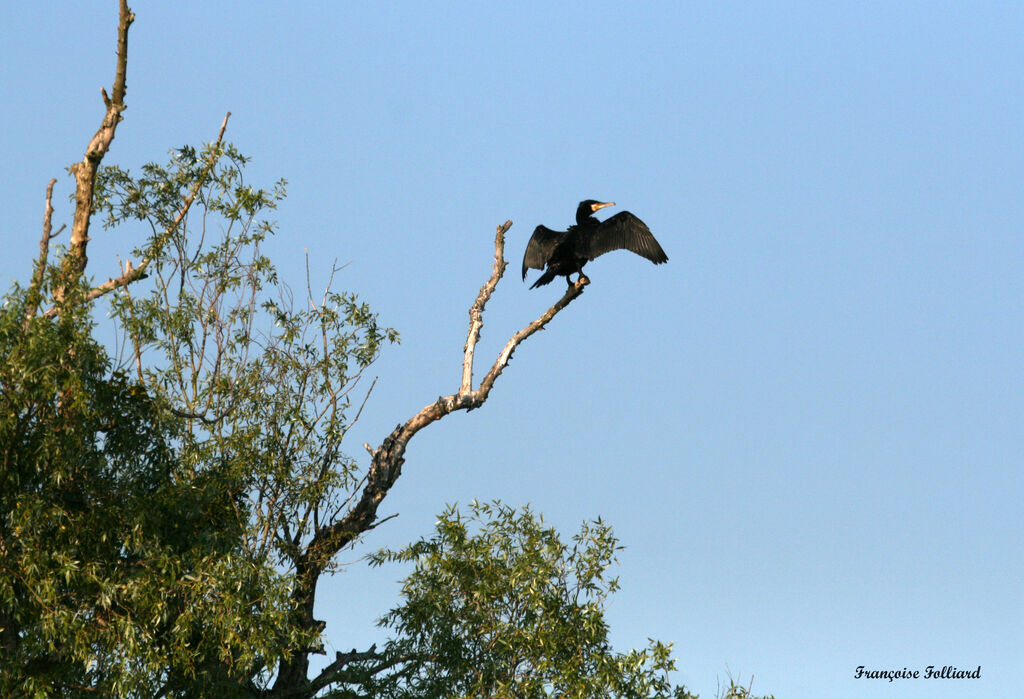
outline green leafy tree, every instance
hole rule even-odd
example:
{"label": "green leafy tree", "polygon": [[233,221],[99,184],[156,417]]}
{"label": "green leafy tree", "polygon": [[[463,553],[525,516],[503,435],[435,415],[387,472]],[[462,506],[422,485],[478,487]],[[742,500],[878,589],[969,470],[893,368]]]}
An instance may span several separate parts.
{"label": "green leafy tree", "polygon": [[[128,33],[135,16],[121,0],[115,77],[101,123],[80,161],[69,168],[76,184],[68,243],[50,256],[50,245],[65,229],[52,230],[54,180],[48,185],[40,252],[27,286],[13,286],[0,309],[0,696],[248,697],[381,696],[689,696],[668,684],[669,647],[653,641],[647,649],[616,654],[608,645],[602,605],[617,584],[606,575],[617,544],[603,523],[590,523],[567,547],[530,512],[475,504],[469,517],[446,511],[433,538],[373,559],[415,561],[402,604],[382,620],[394,635],[383,648],[340,654],[313,673],[310,656],[324,653],[325,624],[314,617],[315,598],[340,553],[381,523],[376,510],[401,475],[407,444],[420,430],[456,411],[480,408],[517,347],[585,291],[578,285],[508,341],[475,385],[474,362],[486,304],[504,274],[504,224],[496,230],[493,270],[473,303],[457,390],[429,403],[391,431],[362,466],[342,445],[371,389],[362,376],[384,347],[399,337],[352,293],[313,292],[308,282],[298,302],[260,246],[276,230],[268,218],[286,193],[283,180],[265,189],[244,181],[245,156],[224,140],[228,116],[212,144],[175,149],[166,164],[149,163],[136,174],[103,163],[125,111]],[[140,242],[113,276],[95,284],[88,274],[88,243],[98,228],[123,228]],[[101,298],[111,307],[101,330],[92,315]]]}
{"label": "green leafy tree", "polygon": [[371,558],[378,565],[388,561],[415,562],[415,568],[403,585],[403,604],[384,617],[381,624],[394,630],[397,638],[387,646],[385,657],[399,666],[378,689],[379,696],[416,697],[691,697],[684,689],[671,687],[666,674],[674,668],[669,646],[655,641],[643,650],[616,654],[610,646],[604,610],[606,598],[618,588],[617,579],[608,575],[619,546],[609,526],[599,520],[585,524],[568,545],[530,509],[473,502],[466,517],[451,507],[439,517],[434,535],[398,551],[384,551]]}

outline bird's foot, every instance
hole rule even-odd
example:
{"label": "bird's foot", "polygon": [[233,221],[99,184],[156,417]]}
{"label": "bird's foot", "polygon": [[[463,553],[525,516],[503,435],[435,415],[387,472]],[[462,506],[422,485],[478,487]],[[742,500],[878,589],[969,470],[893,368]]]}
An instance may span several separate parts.
{"label": "bird's foot", "polygon": [[580,288],[587,285],[591,283],[589,278],[581,273],[578,279],[573,286],[576,288]]}

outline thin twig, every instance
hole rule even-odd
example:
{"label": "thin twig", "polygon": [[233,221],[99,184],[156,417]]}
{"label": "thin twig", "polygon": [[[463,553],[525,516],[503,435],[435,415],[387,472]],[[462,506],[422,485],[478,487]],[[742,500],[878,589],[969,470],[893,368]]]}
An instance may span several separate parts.
{"label": "thin twig", "polygon": [[24,323],[26,328],[29,321],[36,313],[42,298],[42,286],[48,258],[48,253],[50,240],[55,237],[64,229],[63,225],[56,235],[52,233],[52,217],[54,210],[52,203],[53,189],[57,181],[55,177],[49,181],[46,191],[43,229],[39,245],[40,253],[29,289],[26,297],[27,301],[24,317]]}

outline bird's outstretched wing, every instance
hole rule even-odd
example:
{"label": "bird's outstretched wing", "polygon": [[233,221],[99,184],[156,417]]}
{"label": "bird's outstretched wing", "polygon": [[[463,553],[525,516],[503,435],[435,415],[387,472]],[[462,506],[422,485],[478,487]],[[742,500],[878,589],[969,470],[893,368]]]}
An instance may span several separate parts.
{"label": "bird's outstretched wing", "polygon": [[537,225],[527,245],[523,260],[522,273],[524,280],[528,268],[543,269],[550,258],[555,248],[567,234],[563,231],[554,231],[542,225]]}
{"label": "bird's outstretched wing", "polygon": [[613,250],[626,249],[647,259],[656,264],[660,264],[669,261],[667,256],[644,222],[628,211],[623,211],[607,219],[585,236],[581,243],[580,251],[590,260]]}

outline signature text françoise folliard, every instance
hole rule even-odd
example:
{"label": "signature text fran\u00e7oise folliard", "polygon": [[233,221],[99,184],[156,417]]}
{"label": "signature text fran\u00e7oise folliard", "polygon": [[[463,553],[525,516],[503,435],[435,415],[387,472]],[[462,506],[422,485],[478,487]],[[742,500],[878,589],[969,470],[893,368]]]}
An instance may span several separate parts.
{"label": "signature text fran\u00e7oise folliard", "polygon": [[901,679],[981,679],[981,666],[967,670],[948,665],[940,666],[929,665],[922,670],[905,668],[899,669],[871,669],[861,665],[856,668],[854,679],[884,679],[890,682]]}

